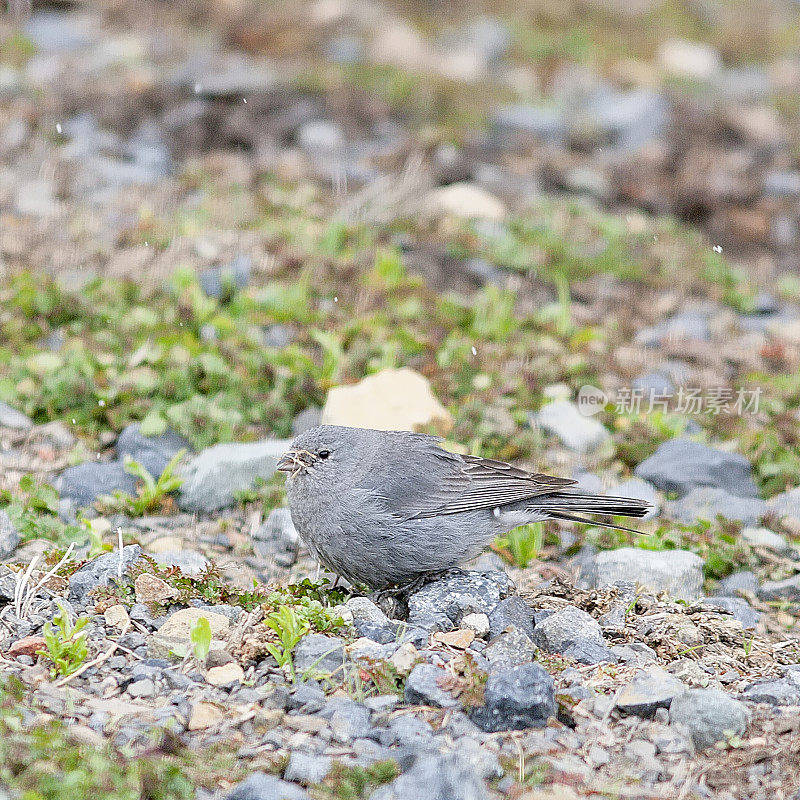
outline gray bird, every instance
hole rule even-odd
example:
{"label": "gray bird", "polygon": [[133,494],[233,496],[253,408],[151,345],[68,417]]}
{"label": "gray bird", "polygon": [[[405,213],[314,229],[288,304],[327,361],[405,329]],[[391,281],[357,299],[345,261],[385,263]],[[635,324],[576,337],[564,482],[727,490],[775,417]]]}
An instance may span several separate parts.
{"label": "gray bird", "polygon": [[[385,431],[322,425],[300,434],[276,467],[287,474],[287,497],[294,525],[315,559],[353,583],[363,583],[374,589],[407,583],[423,575],[443,571],[478,555],[495,537],[520,525],[550,519],[590,522],[576,515],[582,513],[643,517],[651,506],[642,500],[580,493],[569,488],[576,481],[525,471],[500,461],[444,451],[436,437],[403,431]],[[609,523],[596,523],[608,527],[620,528]]]}

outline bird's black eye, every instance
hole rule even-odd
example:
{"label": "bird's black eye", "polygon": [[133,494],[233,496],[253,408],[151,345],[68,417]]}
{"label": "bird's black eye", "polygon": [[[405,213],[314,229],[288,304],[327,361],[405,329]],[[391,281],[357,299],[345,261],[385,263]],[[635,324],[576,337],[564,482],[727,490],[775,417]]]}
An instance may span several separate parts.
{"label": "bird's black eye", "polygon": [[330,455],[330,451],[326,449],[322,449],[324,450],[320,450],[318,454],[321,459],[327,459]]}

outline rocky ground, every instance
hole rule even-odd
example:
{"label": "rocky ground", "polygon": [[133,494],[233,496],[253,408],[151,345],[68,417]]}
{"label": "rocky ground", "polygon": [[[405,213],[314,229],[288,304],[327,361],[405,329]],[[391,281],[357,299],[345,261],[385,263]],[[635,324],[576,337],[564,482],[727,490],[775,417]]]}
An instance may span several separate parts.
{"label": "rocky ground", "polygon": [[[13,798],[425,799],[790,798],[800,789],[800,414],[800,184],[798,7],[790,2],[583,4],[498,5],[462,14],[411,1],[384,6],[339,0],[283,5],[243,2],[36,4],[26,18],[0,20],[0,744],[0,793]],[[658,509],[636,534],[552,522],[515,531],[470,565],[397,597],[332,586],[298,541],[274,467],[292,436],[319,421],[414,428],[440,433],[450,447],[574,477],[588,490],[646,498]]]}

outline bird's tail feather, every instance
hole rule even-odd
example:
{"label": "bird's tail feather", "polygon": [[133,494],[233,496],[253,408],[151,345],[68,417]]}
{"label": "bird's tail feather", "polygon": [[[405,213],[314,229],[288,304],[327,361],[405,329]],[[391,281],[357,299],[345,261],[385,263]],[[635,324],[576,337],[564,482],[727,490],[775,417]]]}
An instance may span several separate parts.
{"label": "bird's tail feather", "polygon": [[536,499],[535,510],[545,513],[551,518],[589,524],[641,534],[641,531],[610,523],[583,518],[580,514],[596,514],[640,518],[646,515],[652,508],[651,504],[638,499],[567,492],[549,494]]}

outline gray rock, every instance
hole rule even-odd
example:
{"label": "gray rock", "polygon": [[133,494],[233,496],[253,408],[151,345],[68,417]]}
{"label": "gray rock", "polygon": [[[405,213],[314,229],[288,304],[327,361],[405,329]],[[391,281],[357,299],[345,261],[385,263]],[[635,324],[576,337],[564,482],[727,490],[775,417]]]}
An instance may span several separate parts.
{"label": "gray rock", "polygon": [[240,254],[228,265],[209,268],[200,273],[199,280],[202,289],[209,297],[219,300],[227,301],[239,290],[246,288],[250,281],[252,266],[252,258],[246,254]]}
{"label": "gray rock", "polygon": [[675,697],[686,691],[686,687],[682,682],[659,667],[653,666],[639,673],[622,690],[616,698],[616,707],[624,713],[649,718],[653,716],[657,708],[669,708]]}
{"label": "gray rock", "polygon": [[255,772],[235,787],[225,796],[225,800],[308,800],[308,795],[305,790],[298,786],[262,772]]}
{"label": "gray rock", "polygon": [[566,658],[572,659],[582,664],[591,665],[602,663],[617,663],[617,657],[607,645],[602,645],[593,641],[581,640],[573,643],[560,653]]}
{"label": "gray rock", "polygon": [[464,31],[463,40],[482,56],[485,61],[490,64],[501,60],[506,54],[513,43],[513,37],[507,25],[497,18],[486,16],[480,16],[468,25]]}
{"label": "gray rock", "polygon": [[710,487],[697,487],[680,499],[665,503],[665,514],[680,523],[690,525],[702,520],[713,522],[720,516],[729,520],[739,521],[746,525],[756,525],[767,509],[766,503],[761,499],[752,497],[737,497],[720,488]]}
{"label": "gray rock", "polygon": [[350,744],[354,739],[366,737],[371,732],[370,717],[370,711],[365,706],[350,699],[337,697],[328,701],[320,716],[328,721],[334,740],[344,744]]}
{"label": "gray rock", "polygon": [[389,784],[378,789],[370,796],[370,800],[440,800],[489,800],[490,796],[486,787],[469,764],[456,753],[449,753],[444,755],[435,755],[425,756],[416,760],[412,767]]}
{"label": "gray rock", "polygon": [[767,601],[780,600],[787,600],[793,602],[800,600],[800,574],[795,575],[780,581],[768,581],[761,585],[757,593],[759,599]]}
{"label": "gray rock", "polygon": [[126,455],[143,465],[154,478],[158,479],[169,462],[177,453],[184,449],[191,454],[193,448],[190,442],[178,434],[170,430],[157,436],[149,437],[141,435],[139,423],[134,423],[125,427],[118,437],[116,444],[116,450],[119,461],[123,461]]}
{"label": "gray rock", "polygon": [[197,97],[214,99],[221,98],[233,98],[240,101],[246,95],[271,93],[281,85],[276,71],[259,64],[254,64],[242,58],[232,60],[221,68],[187,74],[183,77],[183,82]]}
{"label": "gray rock", "polygon": [[422,663],[415,666],[407,678],[404,695],[406,703],[435,706],[445,708],[457,708],[461,705],[451,694],[440,686],[440,682],[444,682],[447,678],[447,673],[442,669],[431,664]]}
{"label": "gray rock", "polygon": [[344,34],[333,38],[326,43],[323,50],[326,59],[334,63],[351,65],[360,63],[364,60],[365,49],[363,41],[359,38],[353,35]]}
{"label": "gray rock", "polygon": [[628,664],[632,664],[640,666],[657,663],[658,657],[655,651],[644,643],[638,642],[632,642],[627,644],[615,645],[610,648],[611,651],[617,659],[619,663]]}
{"label": "gray rock", "polygon": [[297,414],[293,420],[292,425],[292,432],[295,437],[306,431],[321,424],[322,414],[322,410],[317,407],[313,406],[304,409]]}
{"label": "gray rock", "polygon": [[211,512],[233,505],[236,501],[234,493],[252,488],[257,477],[267,481],[274,473],[278,460],[291,444],[290,440],[268,440],[251,443],[219,444],[205,449],[184,466],[181,473],[185,481],[180,491],[179,504],[183,510],[195,512]]}
{"label": "gray rock", "polygon": [[353,625],[359,636],[368,638],[380,644],[394,643],[397,639],[397,625],[388,618],[372,601],[365,597],[354,597],[347,601],[346,605],[353,615]]}
{"label": "gray rock", "polygon": [[0,509],[0,560],[7,559],[13,554],[20,542],[21,537],[6,511]]}
{"label": "gray rock", "polygon": [[321,783],[331,770],[333,762],[331,757],[322,755],[314,755],[295,750],[291,752],[289,762],[284,773],[285,780],[297,782],[306,785]]}
{"label": "gray rock", "polygon": [[477,572],[456,570],[449,573],[439,580],[427,584],[409,598],[409,624],[426,627],[425,622],[444,614],[453,624],[459,624],[463,617],[471,613],[490,613],[499,602],[509,594],[510,581],[504,572]]}
{"label": "gray rock", "polygon": [[650,483],[639,478],[632,478],[614,487],[607,492],[610,495],[646,501],[654,507],[641,518],[645,520],[654,518],[658,516],[661,505],[661,500],[655,487]]}
{"label": "gray rock", "polygon": [[763,182],[763,190],[765,195],[772,197],[785,198],[800,197],[800,171],[794,170],[769,171],[764,177]]}
{"label": "gray rock", "polygon": [[533,638],[533,611],[519,595],[512,595],[498,603],[488,616],[490,628],[489,632],[490,638],[495,638],[505,631],[509,626],[513,626],[530,638]]}
{"label": "gray rock", "polygon": [[321,710],[325,704],[325,695],[318,685],[310,682],[304,682],[296,685],[292,693],[287,697],[287,708],[291,710],[300,710],[305,714],[314,714]]}
{"label": "gray rock", "polygon": [[128,686],[127,691],[130,696],[134,698],[146,698],[153,697],[157,691],[154,682],[149,678],[142,678],[144,679],[134,681]]}
{"label": "gray rock", "polygon": [[543,727],[556,710],[553,679],[541,665],[534,663],[528,663],[491,673],[485,687],[485,705],[474,709],[471,715],[472,720],[482,729],[490,732],[504,730],[517,730],[530,727]]}
{"label": "gray rock", "polygon": [[137,496],[137,479],[125,470],[121,463],[88,462],[65,469],[53,484],[63,497],[72,500],[79,507],[89,506],[101,495],[110,495],[117,490],[133,496]]}
{"label": "gray rock", "polygon": [[567,448],[578,453],[585,453],[595,450],[610,439],[610,432],[596,419],[582,414],[577,405],[565,400],[557,400],[544,406],[535,416],[535,423],[543,429],[557,436]]}
{"label": "gray rock", "polygon": [[740,623],[745,630],[756,629],[762,613],[756,610],[744,599],[737,597],[717,596],[706,601],[703,605],[711,608],[718,607],[723,609],[733,615]]}
{"label": "gray rock", "polygon": [[315,154],[327,154],[336,153],[342,150],[346,143],[346,138],[342,129],[337,123],[326,120],[313,120],[303,124],[298,130],[296,136],[298,145],[307,152]]}
{"label": "gray rock", "polygon": [[160,566],[172,567],[173,566],[178,567],[184,574],[191,575],[197,575],[207,568],[209,561],[201,554],[195,551],[187,550],[173,550],[154,553],[153,557]]}
{"label": "gray rock", "polygon": [[427,742],[433,737],[433,730],[430,724],[426,721],[413,716],[403,715],[390,718],[387,728],[379,733],[381,745],[390,746],[396,744],[410,746],[417,746],[421,743]]}
{"label": "gray rock", "polygon": [[6,403],[0,401],[0,428],[6,428],[14,430],[27,430],[33,427],[33,421],[25,415]]}
{"label": "gray rock", "polygon": [[763,547],[779,554],[786,553],[790,550],[790,545],[784,537],[764,527],[746,527],[741,532],[741,539],[747,543],[754,547]]}
{"label": "gray rock", "polygon": [[715,596],[720,597],[737,597],[741,593],[756,595],[759,589],[759,580],[752,571],[746,570],[733,573],[720,581]]}
{"label": "gray rock", "polygon": [[522,104],[513,104],[503,106],[497,109],[492,116],[492,123],[499,134],[512,136],[522,134],[533,136],[546,142],[557,144],[563,144],[566,139],[568,129],[566,116],[562,108],[554,106],[549,106]]}
{"label": "gray rock", "polygon": [[605,641],[599,623],[587,613],[575,607],[567,607],[552,614],[537,624],[534,630],[533,641],[544,651],[550,653],[563,653],[566,649],[575,644],[591,643],[601,647],[605,647]]}
{"label": "gray rock", "polygon": [[75,15],[58,11],[39,10],[30,15],[24,24],[24,32],[34,45],[37,51],[41,53],[70,53],[83,47],[91,42],[90,28],[86,19]]}
{"label": "gray rock", "polygon": [[272,509],[267,518],[253,533],[254,549],[257,554],[263,557],[271,557],[281,566],[290,566],[295,563],[300,541],[288,508],[283,507]]}
{"label": "gray rock", "polygon": [[655,401],[660,398],[670,398],[675,392],[675,388],[671,380],[667,377],[657,372],[652,372],[636,378],[632,381],[632,389],[638,392],[641,392],[644,399],[649,405],[651,398]]}
{"label": "gray rock", "polygon": [[638,465],[633,472],[636,476],[648,481],[662,491],[676,492],[682,497],[701,485],[724,489],[736,497],[758,497],[758,490],[751,476],[751,467],[747,459],[738,454],[725,452],[684,438],[676,438],[663,443],[653,455]]}
{"label": "gray rock", "polygon": [[790,518],[800,520],[800,487],[796,487],[786,492],[774,496],[767,501],[767,508],[770,515],[780,519]]}
{"label": "gray rock", "polygon": [[340,673],[345,659],[343,639],[319,634],[310,633],[303,637],[294,650],[294,661],[295,671],[298,677],[302,676],[306,673],[333,673],[339,669]]}
{"label": "gray rock", "polygon": [[764,703],[776,706],[793,706],[800,705],[800,685],[785,677],[778,679],[758,682],[747,687],[742,695],[742,699],[757,703]]}
{"label": "gray rock", "polygon": [[725,739],[727,735],[744,735],[747,726],[748,718],[747,710],[744,704],[732,698],[720,689],[690,689],[672,700],[670,707],[670,724],[688,731],[696,750],[701,750]]}
{"label": "gray rock", "polygon": [[491,670],[505,669],[533,661],[536,655],[536,648],[532,640],[522,631],[510,626],[508,630],[493,639],[483,651],[482,655],[489,663]]}
{"label": "gray rock", "polygon": [[640,329],[635,336],[635,343],[648,347],[654,347],[669,342],[688,340],[705,341],[710,340],[710,329],[706,315],[695,311],[686,311],[675,315],[654,327]]}
{"label": "gray rock", "polygon": [[695,600],[702,596],[703,560],[695,554],[684,550],[660,551],[651,551],[638,548],[620,548],[616,550],[599,552],[583,565],[581,572],[581,584],[594,588],[609,586],[620,580],[632,580],[656,592],[666,592],[673,597],[686,600]]}
{"label": "gray rock", "polygon": [[[109,585],[111,581],[117,578],[120,561],[120,555],[118,550],[101,555],[84,565],[69,578],[69,597],[71,601],[85,602],[88,598],[89,592],[96,587]],[[140,545],[128,545],[123,548],[122,555],[122,574],[139,559],[142,551]]]}

